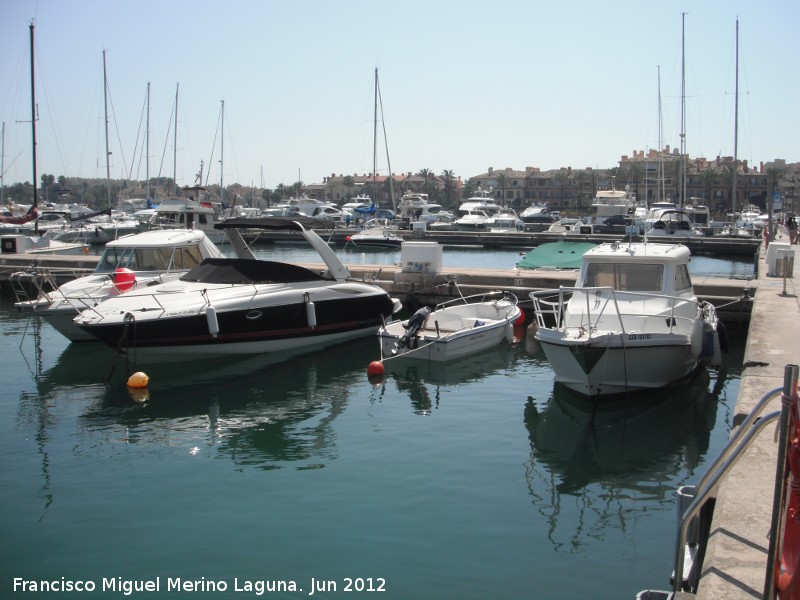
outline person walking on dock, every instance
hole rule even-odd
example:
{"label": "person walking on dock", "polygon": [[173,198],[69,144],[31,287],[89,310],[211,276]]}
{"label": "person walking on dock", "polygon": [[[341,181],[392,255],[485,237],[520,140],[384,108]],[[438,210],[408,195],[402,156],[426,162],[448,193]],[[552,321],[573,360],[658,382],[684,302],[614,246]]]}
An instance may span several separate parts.
{"label": "person walking on dock", "polygon": [[789,239],[790,244],[798,244],[798,238],[797,223],[794,216],[789,216],[785,222],[785,226],[788,231]]}

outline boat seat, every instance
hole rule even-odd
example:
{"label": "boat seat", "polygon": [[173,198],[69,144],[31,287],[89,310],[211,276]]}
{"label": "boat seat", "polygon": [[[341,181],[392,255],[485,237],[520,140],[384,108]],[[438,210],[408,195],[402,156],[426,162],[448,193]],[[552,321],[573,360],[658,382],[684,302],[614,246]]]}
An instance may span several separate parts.
{"label": "boat seat", "polygon": [[[438,332],[442,334],[451,333],[458,331],[457,329],[439,326]],[[437,331],[436,324],[432,323],[428,325],[422,330],[425,332],[436,333]]]}

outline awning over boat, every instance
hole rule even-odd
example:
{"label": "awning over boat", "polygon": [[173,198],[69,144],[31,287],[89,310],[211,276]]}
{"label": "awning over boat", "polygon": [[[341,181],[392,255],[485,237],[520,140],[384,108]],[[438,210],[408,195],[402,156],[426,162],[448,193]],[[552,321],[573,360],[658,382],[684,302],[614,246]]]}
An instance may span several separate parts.
{"label": "awning over boat", "polygon": [[583,242],[560,241],[547,243],[538,246],[532,250],[516,264],[517,268],[533,269],[544,268],[571,269],[577,269],[581,267],[583,254],[597,245],[593,243]]}

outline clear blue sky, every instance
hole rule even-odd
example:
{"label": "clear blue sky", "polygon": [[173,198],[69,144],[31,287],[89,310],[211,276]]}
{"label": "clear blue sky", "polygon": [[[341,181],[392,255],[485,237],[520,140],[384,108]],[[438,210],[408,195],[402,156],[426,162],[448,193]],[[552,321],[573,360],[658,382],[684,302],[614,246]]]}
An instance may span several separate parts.
{"label": "clear blue sky", "polygon": [[[38,173],[105,178],[103,111],[103,50],[107,50],[112,177],[145,178],[146,162],[143,151],[146,86],[150,83],[150,175],[173,176],[173,142],[169,127],[178,83],[177,182],[191,185],[203,159],[210,184],[220,182],[220,107],[224,99],[223,182],[273,186],[297,182],[314,183],[331,174],[369,173],[373,163],[373,69],[378,68],[392,171],[449,170],[465,179],[493,168],[613,168],[622,155],[658,147],[659,65],[664,145],[680,147],[681,13],[686,12],[686,148],[691,156],[734,155],[735,23],[739,17],[739,157],[755,165],[779,158],[800,162],[798,107],[800,100],[800,3],[796,0],[672,2],[495,0],[491,1],[231,0],[222,3],[198,0],[4,0],[0,5],[0,118],[5,124],[5,184],[31,180],[29,23],[35,21],[38,122]],[[381,130],[378,167],[383,175],[388,170]]]}

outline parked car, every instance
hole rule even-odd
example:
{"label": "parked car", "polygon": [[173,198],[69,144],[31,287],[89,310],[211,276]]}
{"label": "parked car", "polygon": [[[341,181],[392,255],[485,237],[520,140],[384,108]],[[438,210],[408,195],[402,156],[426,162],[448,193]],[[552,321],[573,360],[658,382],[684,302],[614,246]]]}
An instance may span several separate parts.
{"label": "parked car", "polygon": [[604,229],[609,233],[627,233],[628,227],[637,227],[640,233],[642,233],[642,224],[631,217],[626,215],[613,215],[603,221]]}
{"label": "parked car", "polygon": [[613,215],[603,221],[604,224],[609,226],[618,225],[627,226],[635,224],[631,217],[624,215]]}

